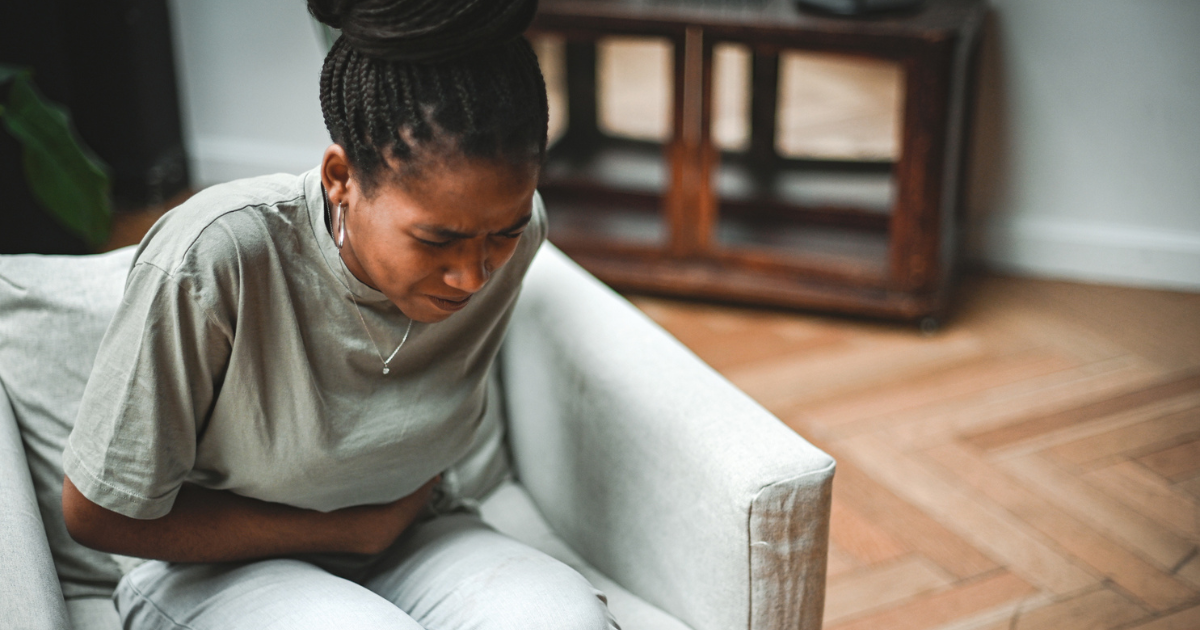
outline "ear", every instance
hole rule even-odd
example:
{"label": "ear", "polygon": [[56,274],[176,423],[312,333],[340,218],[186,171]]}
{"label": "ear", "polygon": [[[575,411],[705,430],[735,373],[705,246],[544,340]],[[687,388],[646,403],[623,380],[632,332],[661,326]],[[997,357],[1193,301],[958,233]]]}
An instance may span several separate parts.
{"label": "ear", "polygon": [[344,148],[337,144],[332,144],[324,152],[320,169],[321,179],[330,203],[334,205],[341,204],[351,204],[351,198],[354,194],[354,187],[349,161]]}

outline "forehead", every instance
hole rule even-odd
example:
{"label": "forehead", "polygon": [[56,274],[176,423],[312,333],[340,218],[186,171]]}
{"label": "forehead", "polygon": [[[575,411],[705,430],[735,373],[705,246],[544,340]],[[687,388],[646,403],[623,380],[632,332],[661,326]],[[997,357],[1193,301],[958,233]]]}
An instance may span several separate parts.
{"label": "forehead", "polygon": [[517,165],[488,160],[475,160],[462,158],[438,164],[430,164],[400,181],[390,180],[377,187],[375,202],[400,210],[409,223],[449,228],[464,232],[499,229],[507,227],[530,212],[532,196],[536,187],[538,171],[535,165]]}

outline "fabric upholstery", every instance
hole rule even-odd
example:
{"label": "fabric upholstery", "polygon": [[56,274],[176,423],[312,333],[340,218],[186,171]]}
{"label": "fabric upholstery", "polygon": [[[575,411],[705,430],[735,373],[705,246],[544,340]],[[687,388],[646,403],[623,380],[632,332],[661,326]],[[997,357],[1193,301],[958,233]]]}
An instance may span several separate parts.
{"label": "fabric upholstery", "polygon": [[[833,459],[811,445],[702,362],[623,299],[586,274],[554,248],[546,246],[531,269],[501,357],[507,392],[510,443],[517,475],[551,528],[574,550],[610,578],[698,630],[818,628],[821,620],[824,567],[827,550],[828,493],[834,469]],[[783,590],[796,588],[797,575],[806,580],[801,593],[779,601]]]}
{"label": "fabric upholstery", "polygon": [[67,619],[61,592],[24,452],[10,404],[4,388],[0,386],[0,626],[19,619],[21,627],[35,630],[65,628]]}
{"label": "fabric upholstery", "polygon": [[449,493],[460,498],[469,505],[476,504],[506,480],[511,479],[511,469],[506,442],[504,392],[497,369],[493,369],[487,382],[488,392],[487,407],[469,452],[443,477],[443,484],[448,486]]}
{"label": "fabric upholstery", "polygon": [[111,597],[88,597],[72,599],[65,602],[73,630],[119,630],[121,626],[120,619]]}
{"label": "fabric upholstery", "polygon": [[575,569],[607,596],[610,609],[624,630],[690,630],[686,625],[622,587],[582,558],[553,532],[520,484],[510,481],[498,487],[482,504],[481,509],[484,520],[500,531],[549,555]]}
{"label": "fabric upholstery", "polygon": [[772,630],[778,628],[819,628],[823,616],[832,486],[828,483],[830,468],[803,473],[795,478],[784,479],[766,486],[756,495],[750,508],[750,524],[749,541],[751,553],[750,575],[752,590],[750,618],[752,630]]}
{"label": "fabric upholstery", "polygon": [[25,255],[0,256],[0,375],[0,382],[7,389],[21,434],[46,533],[66,598],[109,595],[122,574],[114,557],[76,544],[66,531],[61,512],[62,455],[101,338],[121,298],[126,274],[133,256],[133,247],[105,254],[85,257]]}

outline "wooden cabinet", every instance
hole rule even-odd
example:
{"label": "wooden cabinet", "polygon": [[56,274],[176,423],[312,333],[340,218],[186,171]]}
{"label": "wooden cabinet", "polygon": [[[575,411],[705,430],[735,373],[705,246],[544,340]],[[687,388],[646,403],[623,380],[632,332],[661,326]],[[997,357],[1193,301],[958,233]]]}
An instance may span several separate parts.
{"label": "wooden cabinet", "polygon": [[[931,0],[918,12],[845,20],[801,12],[789,1],[710,2],[610,0],[543,0],[530,35],[553,34],[564,39],[568,131],[551,149],[539,186],[551,215],[551,240],[589,270],[618,289],[912,320],[938,316],[944,307],[955,270],[963,159],[978,38],[985,11],[982,0]],[[898,154],[894,160],[854,161],[784,157],[776,148],[780,53],[810,51],[894,62],[903,78]],[[597,41],[613,36],[653,37],[669,43],[672,51],[671,130],[664,144],[603,134],[597,124]],[[749,141],[739,150],[719,150],[713,138],[713,48],[723,44],[737,44],[750,51]]]}

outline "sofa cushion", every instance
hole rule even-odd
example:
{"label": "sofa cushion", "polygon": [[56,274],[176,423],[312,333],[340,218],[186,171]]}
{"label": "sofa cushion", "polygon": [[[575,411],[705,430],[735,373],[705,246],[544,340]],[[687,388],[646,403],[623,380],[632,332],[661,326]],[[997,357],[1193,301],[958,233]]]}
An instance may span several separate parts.
{"label": "sofa cushion", "polygon": [[468,506],[473,507],[502,483],[512,477],[509,455],[506,439],[504,392],[499,373],[498,364],[492,370],[487,383],[488,392],[487,405],[484,415],[470,448],[454,467],[443,476],[443,483],[456,498],[464,499]]}
{"label": "sofa cushion", "polygon": [[[8,392],[21,434],[46,531],[65,598],[108,597],[123,573],[139,561],[92,550],[73,542],[66,530],[61,512],[62,454],[75,419],[100,341],[122,297],[125,279],[136,248],[129,247],[105,254],[86,256],[0,255],[0,381]],[[474,444],[466,456],[446,477],[450,490],[469,500],[479,500],[509,476],[501,388],[494,372],[489,383],[489,404]]]}
{"label": "sofa cushion", "polygon": [[112,556],[83,547],[72,540],[65,529],[61,512],[62,452],[73,423],[102,336],[120,300],[134,248],[126,248],[102,255],[81,257],[28,255],[0,256],[0,379],[9,395],[23,441],[43,521],[65,597],[108,596],[122,574]]}
{"label": "sofa cushion", "polygon": [[610,609],[624,630],[690,630],[689,626],[622,587],[591,565],[554,533],[520,483],[509,481],[499,486],[481,505],[483,519],[501,532],[542,551],[575,569],[607,596]]}
{"label": "sofa cushion", "polygon": [[86,598],[77,598],[66,602],[67,608],[72,630],[121,630],[121,622],[113,601],[111,597],[88,597]]}

